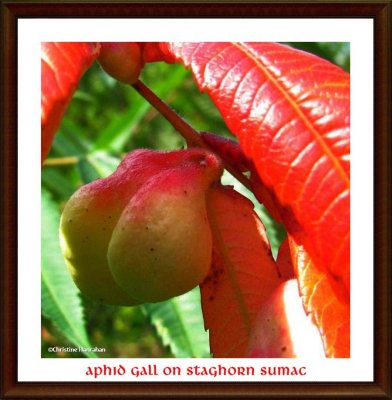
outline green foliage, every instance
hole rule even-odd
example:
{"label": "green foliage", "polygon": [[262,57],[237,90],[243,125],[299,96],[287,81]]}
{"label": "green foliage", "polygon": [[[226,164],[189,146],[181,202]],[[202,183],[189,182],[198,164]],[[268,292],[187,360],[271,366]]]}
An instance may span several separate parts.
{"label": "green foliage", "polygon": [[[208,334],[204,330],[198,289],[165,302],[134,307],[116,307],[97,304],[79,294],[67,271],[59,248],[58,231],[60,211],[71,195],[82,185],[100,177],[107,176],[114,171],[123,156],[128,152],[140,147],[166,150],[177,149],[184,146],[185,142],[169,123],[130,87],[117,82],[104,73],[95,63],[84,75],[56,135],[49,157],[51,164],[43,167],[42,174],[42,333],[42,357],[63,357],[76,356],[68,353],[47,353],[48,346],[64,346],[103,347],[107,352],[95,354],[100,357],[209,357]],[[199,92],[190,73],[181,66],[162,63],[152,63],[144,68],[141,79],[197,129],[232,137],[219,113],[207,95]],[[234,185],[236,189],[253,201],[257,212],[266,226],[274,256],[286,233],[247,190],[228,174],[224,175],[224,183]],[[290,43],[290,45],[315,53],[336,63],[349,70],[349,43]],[[91,357],[95,353],[83,353]]]}
{"label": "green foliage", "polygon": [[[78,347],[91,347],[85,327],[83,312],[78,290],[74,284],[67,270],[62,256],[59,250],[58,228],[59,214],[58,206],[46,191],[42,191],[41,199],[42,211],[42,266],[41,270],[42,276],[41,295],[42,299],[41,306],[43,316],[51,320],[56,326],[65,336],[68,340]],[[85,352],[86,356],[91,357],[95,357],[95,353]]]}
{"label": "green foliage", "polygon": [[164,302],[152,304],[146,304],[142,306],[146,316],[150,318],[162,340],[164,344],[169,346],[172,352],[175,357],[209,357],[209,349],[208,334],[204,329],[203,324],[203,318],[201,310],[200,295],[198,287],[189,292]]}

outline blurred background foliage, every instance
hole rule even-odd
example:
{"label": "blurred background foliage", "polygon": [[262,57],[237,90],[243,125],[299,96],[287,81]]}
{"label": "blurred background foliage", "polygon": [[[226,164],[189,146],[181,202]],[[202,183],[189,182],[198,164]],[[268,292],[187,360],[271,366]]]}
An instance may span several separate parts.
{"label": "blurred background foliage", "polygon": [[[126,358],[161,357],[209,357],[208,333],[204,331],[198,288],[182,296],[158,304],[147,304],[135,307],[119,307],[97,304],[81,294],[73,283],[67,271],[59,248],[58,229],[61,210],[68,199],[80,186],[113,172],[125,154],[137,148],[146,148],[170,150],[185,147],[185,142],[166,120],[130,87],[117,82],[102,71],[95,62],[83,77],[68,109],[53,143],[52,149],[42,170],[42,357],[122,357]],[[219,113],[207,95],[199,92],[189,71],[176,64],[155,63],[146,65],[140,79],[197,129],[232,137]],[[348,43],[328,43],[303,42],[285,44],[316,54],[337,64],[349,72],[350,50]],[[281,226],[276,224],[248,191],[229,175],[225,173],[222,183],[234,185],[236,189],[253,201],[257,212],[266,226],[275,257],[285,233]],[[106,348],[104,353],[80,351],[73,352],[61,351],[61,347],[84,348]],[[60,351],[50,351],[55,347]]]}

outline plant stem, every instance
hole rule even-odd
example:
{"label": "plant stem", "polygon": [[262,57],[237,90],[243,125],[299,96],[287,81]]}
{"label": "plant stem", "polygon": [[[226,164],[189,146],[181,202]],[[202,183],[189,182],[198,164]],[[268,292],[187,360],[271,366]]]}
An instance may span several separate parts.
{"label": "plant stem", "polygon": [[[135,90],[141,95],[159,112],[169,121],[172,125],[185,139],[189,147],[190,146],[195,146],[204,148],[213,151],[207,143],[206,143],[195,129],[179,115],[167,104],[161,99],[142,82],[139,80],[132,85]],[[251,184],[248,178],[241,172],[226,158],[221,156],[223,162],[226,169],[239,181],[248,189],[252,192]]]}
{"label": "plant stem", "polygon": [[61,157],[57,158],[50,158],[45,160],[43,164],[43,167],[56,166],[61,166],[72,165],[76,164],[79,160],[79,158],[77,157]]}
{"label": "plant stem", "polygon": [[172,124],[175,129],[180,132],[185,139],[189,145],[199,146],[203,146],[204,141],[200,137],[195,129],[182,118],[166,103],[161,99],[153,92],[143,83],[139,79],[133,86],[139,93]]}

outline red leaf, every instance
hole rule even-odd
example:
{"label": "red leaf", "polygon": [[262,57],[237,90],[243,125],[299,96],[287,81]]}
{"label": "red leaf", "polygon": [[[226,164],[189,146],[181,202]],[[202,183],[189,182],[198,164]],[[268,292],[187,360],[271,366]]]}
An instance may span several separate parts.
{"label": "red leaf", "polygon": [[49,151],[54,136],[81,77],[98,55],[100,47],[98,43],[65,43],[48,42],[41,45],[41,161],[45,159]]}
{"label": "red leaf", "polygon": [[323,358],[325,357],[320,335],[316,327],[305,313],[304,308],[299,295],[297,281],[292,279],[284,282],[276,289],[268,300],[261,309],[257,317],[255,325],[250,337],[249,346],[249,356],[257,358],[285,358],[302,357]]}
{"label": "red leaf", "polygon": [[318,268],[325,270],[334,281],[334,289],[344,301],[349,302],[350,264],[350,248],[349,221],[350,215],[349,116],[349,75],[338,67],[313,55],[274,43],[166,43],[167,50],[186,66],[191,68],[201,90],[207,91],[222,114],[231,131],[238,136],[243,152],[253,161],[263,183],[270,191],[279,206],[280,215],[288,230],[297,242],[305,246]]}
{"label": "red leaf", "polygon": [[202,306],[206,329],[209,329],[211,353],[216,357],[245,357],[250,333],[254,324],[255,318],[262,305],[268,298],[280,282],[275,264],[272,258],[264,227],[254,212],[252,203],[229,187],[221,187],[213,190],[208,202],[208,215],[213,236],[213,258],[211,271],[201,286]]}
{"label": "red leaf", "polygon": [[350,305],[339,300],[332,289],[331,282],[327,275],[316,268],[302,246],[297,246],[295,242],[289,238],[289,243],[291,251],[294,268],[298,277],[299,286],[305,310],[310,314],[314,322],[318,327],[324,343],[324,347],[327,357],[345,358],[350,357]]}
{"label": "red leaf", "polygon": [[138,42],[141,49],[143,62],[147,63],[160,61],[164,61],[167,63],[174,63],[175,61],[174,57],[170,54],[168,52],[165,46],[158,42]]}
{"label": "red leaf", "polygon": [[295,274],[292,261],[289,243],[287,237],[280,246],[276,263],[280,276],[282,280],[288,280],[296,277]]}

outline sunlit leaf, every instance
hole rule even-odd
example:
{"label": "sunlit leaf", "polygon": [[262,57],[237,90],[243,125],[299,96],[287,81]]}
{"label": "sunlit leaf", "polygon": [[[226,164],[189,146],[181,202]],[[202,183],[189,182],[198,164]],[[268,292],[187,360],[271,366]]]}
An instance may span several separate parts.
{"label": "sunlit leaf", "polygon": [[41,159],[44,160],[48,153],[55,133],[59,126],[62,118],[82,75],[95,59],[98,55],[100,45],[97,43],[92,43],[76,42],[72,43],[66,42],[45,42],[41,44],[41,154]]}
{"label": "sunlit leaf", "polygon": [[267,301],[261,308],[256,320],[255,325],[250,336],[249,347],[249,357],[262,358],[306,358],[321,359],[325,357],[324,351],[319,332],[309,316],[305,312],[298,290],[298,285],[295,279],[291,279],[284,282],[278,286]]}
{"label": "sunlit leaf", "polygon": [[335,293],[328,275],[317,269],[303,247],[297,245],[290,237],[289,242],[291,250],[293,265],[298,277],[299,287],[305,309],[310,315],[315,323],[319,328],[324,344],[324,347],[327,357],[344,358],[350,357],[350,305],[338,298]]}
{"label": "sunlit leaf", "polygon": [[186,66],[191,68],[201,90],[208,92],[231,130],[238,137],[244,153],[254,162],[262,182],[274,198],[285,226],[298,243],[302,243],[314,260],[318,269],[326,271],[335,281],[333,290],[348,301],[350,288],[349,280],[350,274],[350,148],[349,139],[350,117],[350,76],[338,67],[316,56],[276,43],[209,43],[169,43],[165,48]]}

